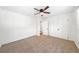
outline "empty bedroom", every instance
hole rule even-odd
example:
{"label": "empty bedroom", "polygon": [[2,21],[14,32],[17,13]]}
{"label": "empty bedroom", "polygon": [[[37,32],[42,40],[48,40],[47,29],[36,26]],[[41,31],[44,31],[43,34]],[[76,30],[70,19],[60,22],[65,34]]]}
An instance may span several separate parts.
{"label": "empty bedroom", "polygon": [[79,35],[78,37],[79,33],[79,6],[0,6],[0,53],[79,53]]}

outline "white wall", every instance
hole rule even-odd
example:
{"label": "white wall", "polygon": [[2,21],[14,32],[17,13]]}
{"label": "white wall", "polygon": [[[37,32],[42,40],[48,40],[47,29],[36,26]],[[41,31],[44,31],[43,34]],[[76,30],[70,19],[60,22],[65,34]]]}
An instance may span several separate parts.
{"label": "white wall", "polygon": [[[38,21],[37,25],[38,24],[37,28],[38,28],[38,31],[37,32],[40,32],[40,25],[39,25],[40,23],[39,23],[39,20],[43,20],[43,22],[46,21],[48,22],[49,21],[49,31],[48,31],[50,36],[51,35],[51,36],[55,36],[55,37],[63,38],[68,40],[75,41],[76,40],[76,19],[78,18],[76,16],[78,16],[76,15],[76,10],[72,12],[69,12],[69,13],[61,13],[61,14],[53,15],[46,18],[46,17],[41,17],[41,18],[37,17],[37,21]],[[46,24],[47,27],[47,24]],[[44,28],[45,26],[43,28]],[[45,29],[44,29],[45,30]],[[47,30],[47,29],[46,29]],[[44,31],[45,32],[45,31]]]}
{"label": "white wall", "polygon": [[76,18],[76,14],[75,16],[76,13],[74,12],[70,12],[72,13],[66,13],[58,15],[53,16],[49,18],[48,17],[49,23],[49,35],[61,38],[64,38],[69,40],[73,40],[77,37],[76,36],[75,33],[76,35],[75,29],[76,31],[75,27],[76,29],[76,20],[75,22]]}
{"label": "white wall", "polygon": [[77,25],[76,36],[77,37],[75,41],[77,47],[79,48],[79,8],[78,8],[76,13],[77,15],[77,22],[76,20]]}
{"label": "white wall", "polygon": [[[37,34],[38,36],[40,32],[40,22],[38,21],[42,20],[46,21],[44,20],[49,20],[49,35],[61,38],[66,38],[64,39],[72,40],[78,42],[77,40],[79,39],[75,40],[77,35],[76,34],[76,12],[75,11],[73,12],[67,13],[61,14],[63,13],[56,15],[52,15],[52,17],[50,17],[50,16],[46,18],[47,17],[43,17],[35,16],[37,17],[32,17],[25,15],[23,15],[9,11],[2,9],[0,9],[0,44],[4,44],[18,40],[19,40],[23,38],[29,37]],[[78,22],[79,24],[79,20],[77,20]]]}
{"label": "white wall", "polygon": [[40,36],[40,22],[41,18],[38,16],[36,16],[36,35],[39,36]]}
{"label": "white wall", "polygon": [[19,39],[25,38],[31,36],[36,35],[36,20],[34,18],[27,16],[26,16],[19,14],[9,11],[1,9],[0,10],[0,44],[4,44],[18,40],[21,40]]}

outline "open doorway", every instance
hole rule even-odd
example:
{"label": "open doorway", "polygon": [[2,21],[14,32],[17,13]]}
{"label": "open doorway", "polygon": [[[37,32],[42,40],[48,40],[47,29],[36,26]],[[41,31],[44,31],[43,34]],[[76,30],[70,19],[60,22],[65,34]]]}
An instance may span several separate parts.
{"label": "open doorway", "polygon": [[49,35],[49,24],[48,20],[43,20],[45,21],[40,21],[40,35]]}

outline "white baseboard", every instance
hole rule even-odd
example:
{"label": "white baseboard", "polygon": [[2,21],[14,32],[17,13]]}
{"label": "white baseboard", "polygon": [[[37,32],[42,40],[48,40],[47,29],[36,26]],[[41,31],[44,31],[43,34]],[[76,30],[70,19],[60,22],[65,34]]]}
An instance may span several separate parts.
{"label": "white baseboard", "polygon": [[78,49],[79,49],[79,41],[77,40],[74,41]]}
{"label": "white baseboard", "polygon": [[40,36],[39,32],[37,35],[38,36]]}
{"label": "white baseboard", "polygon": [[3,41],[1,46],[12,42],[13,42],[24,39],[24,38],[28,38],[32,36],[35,36],[35,34],[32,34],[30,35],[26,36],[28,35],[21,37],[19,37],[14,40],[12,39],[13,40],[9,39],[11,40],[4,42]]}

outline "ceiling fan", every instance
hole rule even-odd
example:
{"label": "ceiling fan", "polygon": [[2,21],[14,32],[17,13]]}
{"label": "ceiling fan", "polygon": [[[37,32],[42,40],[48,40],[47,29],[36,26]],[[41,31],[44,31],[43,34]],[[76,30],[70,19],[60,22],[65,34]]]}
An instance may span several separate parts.
{"label": "ceiling fan", "polygon": [[50,14],[50,12],[46,11],[49,7],[50,6],[47,6],[43,9],[39,9],[35,8],[33,9],[40,12],[35,14],[36,15],[41,14],[42,17],[44,13],[45,14]]}

